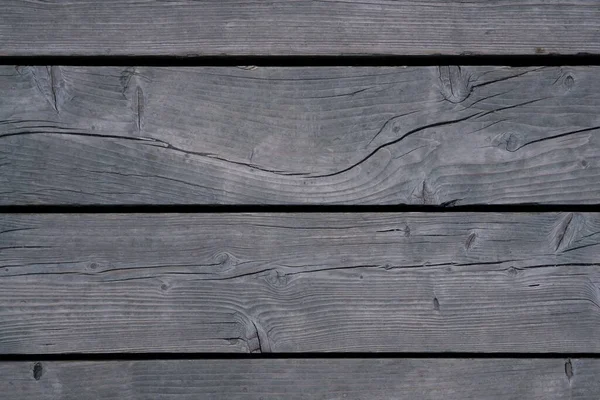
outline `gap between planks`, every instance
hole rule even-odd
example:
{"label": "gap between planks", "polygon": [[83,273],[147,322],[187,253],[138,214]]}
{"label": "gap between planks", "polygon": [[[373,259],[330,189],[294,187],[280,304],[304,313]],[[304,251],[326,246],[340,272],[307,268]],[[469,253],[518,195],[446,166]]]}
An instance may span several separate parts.
{"label": "gap between planks", "polygon": [[292,67],[300,68],[307,67],[395,67],[420,66],[425,67],[443,65],[480,66],[528,67],[551,66],[600,66],[600,55],[585,54],[569,55],[551,54],[553,55],[503,55],[499,56],[489,55],[466,55],[454,56],[442,55],[422,56],[390,55],[386,56],[380,55],[351,56],[347,55],[331,56],[310,55],[306,56],[190,56],[186,57],[176,56],[8,56],[0,58],[0,65],[10,65],[46,66],[51,65],[89,67],[129,67],[133,65],[143,67]]}

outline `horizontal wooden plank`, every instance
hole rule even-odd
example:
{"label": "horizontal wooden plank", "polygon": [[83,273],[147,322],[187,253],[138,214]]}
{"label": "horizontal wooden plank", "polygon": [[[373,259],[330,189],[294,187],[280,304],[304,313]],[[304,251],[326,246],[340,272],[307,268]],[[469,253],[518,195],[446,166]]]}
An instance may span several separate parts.
{"label": "horizontal wooden plank", "polygon": [[398,359],[246,359],[242,360],[174,360],[79,362],[0,362],[0,389],[7,398],[56,399],[70,400],[113,399],[123,400],[144,399],[254,399],[258,400],[283,399],[306,399],[389,400],[422,398],[446,400],[483,399],[596,400],[600,389],[600,361],[593,359]]}
{"label": "horizontal wooden plank", "polygon": [[0,70],[0,204],[399,204],[441,204],[450,205],[528,203],[563,204],[600,202],[600,67],[507,68],[503,67],[329,68],[145,68],[21,67],[4,66]]}
{"label": "horizontal wooden plank", "polygon": [[469,54],[559,54],[600,53],[600,11],[595,0],[547,0],[542,2],[529,0],[471,0],[426,0],[417,2],[409,0],[275,0],[267,2],[242,0],[170,1],[104,0],[101,8],[93,1],[53,1],[3,0],[3,18],[0,24],[0,55],[178,55],[339,55],[390,54],[396,55]]}
{"label": "horizontal wooden plank", "polygon": [[0,354],[84,352],[395,352],[600,352],[600,214],[376,213],[235,214],[20,214],[2,215],[0,228]]}

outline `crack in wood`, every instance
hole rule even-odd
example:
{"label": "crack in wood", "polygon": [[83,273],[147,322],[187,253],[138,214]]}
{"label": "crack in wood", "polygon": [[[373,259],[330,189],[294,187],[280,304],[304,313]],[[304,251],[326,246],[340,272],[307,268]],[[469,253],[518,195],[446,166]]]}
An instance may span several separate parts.
{"label": "crack in wood", "polygon": [[511,151],[516,151],[521,149],[529,145],[555,139],[572,135],[594,131],[600,129],[600,125],[592,127],[580,129],[567,132],[538,139],[530,141],[518,147]]}
{"label": "crack in wood", "polygon": [[480,113],[476,118],[477,119],[484,117],[488,115],[502,111],[503,111],[520,107],[538,102],[548,99],[552,97],[544,97],[542,98],[536,99],[523,102],[509,106],[502,107],[492,110],[485,112]]}
{"label": "crack in wood", "polygon": [[476,113],[465,117],[453,120],[442,121],[425,125],[411,130],[398,138],[380,145],[359,161],[339,171],[320,175],[312,175],[306,178],[308,179],[330,177],[342,174],[355,168],[368,160],[380,151],[385,148],[398,143],[410,136],[427,129],[464,122],[481,114],[482,113]]}
{"label": "crack in wood", "polygon": [[537,72],[546,68],[548,68],[546,66],[542,66],[534,69],[525,71],[521,73],[519,73],[505,77],[500,78],[480,83],[480,84],[473,85],[473,89],[505,81],[520,77],[531,73]]}

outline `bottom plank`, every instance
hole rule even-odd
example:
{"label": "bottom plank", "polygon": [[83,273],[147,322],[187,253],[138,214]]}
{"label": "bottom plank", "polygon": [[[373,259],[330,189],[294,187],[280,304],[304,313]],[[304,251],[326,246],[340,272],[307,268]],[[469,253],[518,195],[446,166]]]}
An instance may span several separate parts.
{"label": "bottom plank", "polygon": [[251,359],[205,360],[91,361],[36,362],[0,362],[0,392],[8,399],[120,399],[329,399],[441,399],[445,400],[484,399],[597,399],[600,392],[600,360],[590,359],[555,359]]}

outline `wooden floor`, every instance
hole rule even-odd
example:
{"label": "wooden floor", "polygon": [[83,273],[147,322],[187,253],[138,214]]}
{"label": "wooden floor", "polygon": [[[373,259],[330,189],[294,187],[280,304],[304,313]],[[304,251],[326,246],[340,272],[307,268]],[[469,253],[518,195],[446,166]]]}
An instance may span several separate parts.
{"label": "wooden floor", "polygon": [[327,399],[331,400],[482,399],[597,400],[600,396],[600,38],[600,7],[591,0],[518,1],[514,0],[334,0],[70,1],[4,0],[0,22],[0,399],[125,399]]}

